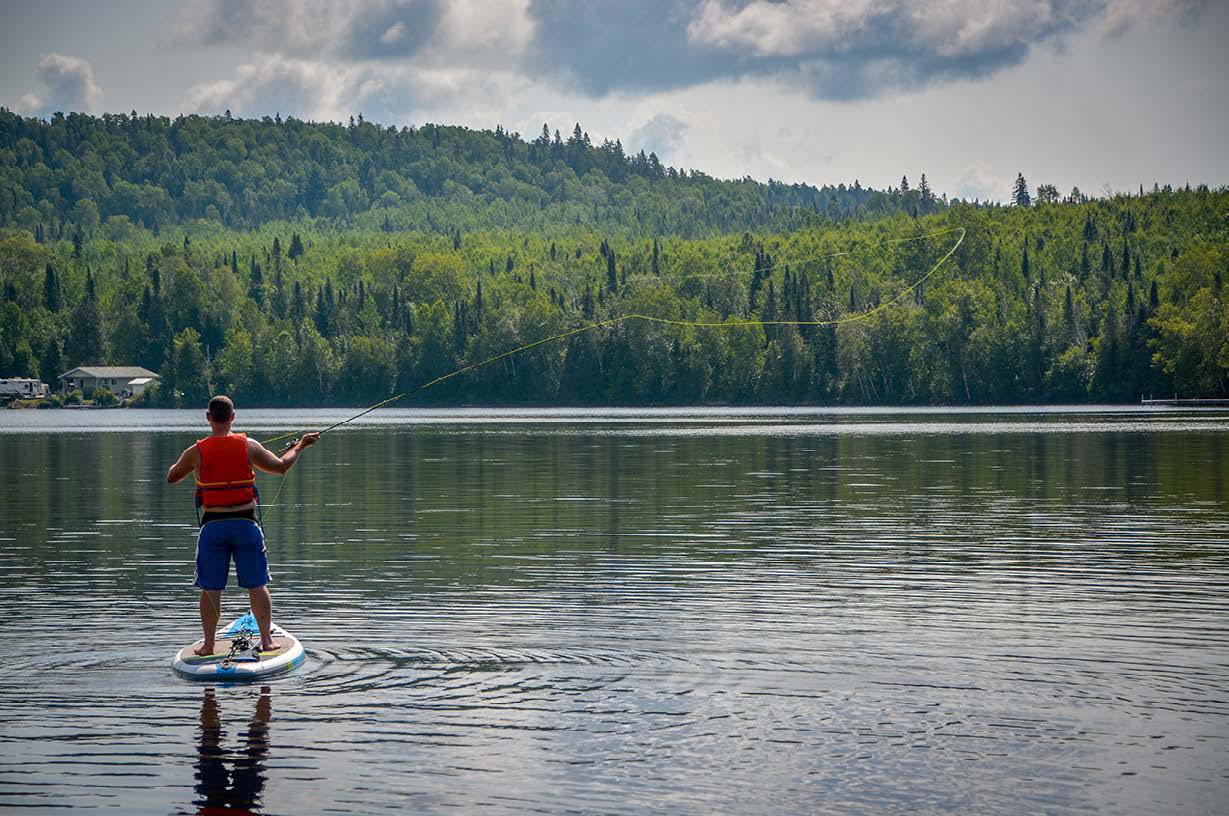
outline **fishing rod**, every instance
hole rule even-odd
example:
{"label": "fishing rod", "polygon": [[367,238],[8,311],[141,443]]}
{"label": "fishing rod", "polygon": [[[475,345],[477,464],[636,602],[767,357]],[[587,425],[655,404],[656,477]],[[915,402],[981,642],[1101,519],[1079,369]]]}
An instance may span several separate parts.
{"label": "fishing rod", "polygon": [[[321,435],[356,420],[377,409],[459,376],[540,346],[598,329],[636,320],[667,326],[723,329],[753,327],[787,326],[832,327],[866,320],[892,307],[914,292],[940,269],[962,244],[967,232],[966,227],[956,226],[909,238],[891,239],[880,242],[879,246],[918,241],[955,232],[961,233],[956,242],[925,274],[912,284],[900,290],[893,298],[866,311],[838,318],[819,320],[779,320],[691,321],[671,319],[636,313],[630,313],[594,322],[525,344],[474,363],[468,364],[400,394],[396,394],[369,407],[320,431]],[[853,254],[858,250],[848,250],[804,258],[794,264]],[[265,440],[264,445],[292,437],[299,437],[298,430]],[[758,268],[753,272],[770,271],[781,264],[773,264],[762,269]],[[273,507],[285,483],[285,478],[274,497]],[[281,451],[288,451],[296,443],[292,443]]]}

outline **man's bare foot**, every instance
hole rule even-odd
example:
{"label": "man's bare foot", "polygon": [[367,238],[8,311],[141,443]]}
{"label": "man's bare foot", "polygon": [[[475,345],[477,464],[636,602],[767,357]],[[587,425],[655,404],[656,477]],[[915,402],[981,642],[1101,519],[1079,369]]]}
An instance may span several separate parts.
{"label": "man's bare foot", "polygon": [[214,654],[215,642],[206,642],[200,647],[194,650],[194,654],[198,656],[208,656]]}
{"label": "man's bare foot", "polygon": [[271,652],[279,650],[281,648],[281,644],[276,641],[276,639],[272,639],[268,644],[262,643],[259,649],[260,652]]}

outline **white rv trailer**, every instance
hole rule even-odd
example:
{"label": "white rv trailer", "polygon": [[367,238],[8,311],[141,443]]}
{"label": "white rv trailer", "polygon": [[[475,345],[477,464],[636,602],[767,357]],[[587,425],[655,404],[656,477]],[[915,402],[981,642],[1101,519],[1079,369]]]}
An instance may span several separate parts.
{"label": "white rv trailer", "polygon": [[43,398],[49,395],[50,389],[48,385],[36,379],[26,378],[6,378],[0,380],[0,396],[15,396],[20,398],[31,399]]}

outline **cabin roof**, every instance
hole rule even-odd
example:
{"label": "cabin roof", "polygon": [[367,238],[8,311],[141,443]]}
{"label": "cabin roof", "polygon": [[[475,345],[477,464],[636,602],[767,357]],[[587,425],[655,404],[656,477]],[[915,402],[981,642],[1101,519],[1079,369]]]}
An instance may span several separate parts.
{"label": "cabin roof", "polygon": [[113,378],[120,379],[151,378],[158,377],[156,373],[139,366],[81,366],[73,369],[63,374],[59,375],[59,379],[65,379],[71,377]]}

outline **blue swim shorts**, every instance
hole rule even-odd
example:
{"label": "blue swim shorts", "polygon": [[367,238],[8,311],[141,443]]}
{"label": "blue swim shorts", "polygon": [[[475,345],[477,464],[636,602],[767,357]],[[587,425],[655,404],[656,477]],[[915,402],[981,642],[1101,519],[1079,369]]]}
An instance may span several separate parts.
{"label": "blue swim shorts", "polygon": [[233,556],[239,586],[246,589],[254,589],[267,585],[271,580],[268,561],[262,530],[256,522],[246,519],[221,519],[207,522],[199,531],[196,555],[196,586],[208,590],[223,590],[227,585],[230,563]]}

